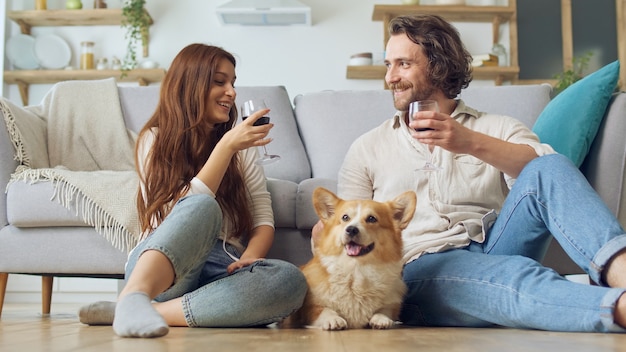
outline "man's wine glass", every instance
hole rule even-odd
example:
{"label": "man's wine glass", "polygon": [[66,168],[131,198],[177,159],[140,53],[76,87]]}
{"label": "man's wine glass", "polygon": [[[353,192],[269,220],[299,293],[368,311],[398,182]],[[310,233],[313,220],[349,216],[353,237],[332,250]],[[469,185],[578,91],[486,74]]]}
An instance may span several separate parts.
{"label": "man's wine glass", "polygon": [[[420,101],[416,101],[409,104],[409,120],[415,120],[414,114],[420,111],[432,111],[439,112],[437,101],[433,100],[424,100]],[[431,171],[437,171],[442,169],[441,167],[434,164],[433,161],[433,156],[429,146],[426,147],[430,156],[430,160],[422,167],[416,170]],[[429,128],[420,128],[415,130],[417,131],[433,130]]]}
{"label": "man's wine glass", "polygon": [[[247,100],[242,104],[241,109],[242,119],[244,120],[251,115],[257,111],[262,110],[267,108],[265,103],[263,99],[256,100]],[[263,147],[264,155],[257,159],[256,163],[260,165],[265,165],[279,160],[280,156],[276,155],[268,154],[265,144]],[[264,116],[255,121],[254,126],[258,126],[270,123],[270,116]]]}

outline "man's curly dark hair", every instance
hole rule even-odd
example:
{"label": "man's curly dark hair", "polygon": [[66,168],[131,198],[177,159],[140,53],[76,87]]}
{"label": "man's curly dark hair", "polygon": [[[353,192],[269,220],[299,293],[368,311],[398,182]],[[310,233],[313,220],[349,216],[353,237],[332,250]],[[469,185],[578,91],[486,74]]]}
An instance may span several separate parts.
{"label": "man's curly dark hair", "polygon": [[472,79],[472,57],[461,41],[458,30],[438,15],[407,15],[397,17],[391,20],[388,29],[390,35],[406,34],[410,40],[422,47],[428,59],[428,76],[432,84],[443,91],[449,99],[456,98],[463,88],[467,88]]}

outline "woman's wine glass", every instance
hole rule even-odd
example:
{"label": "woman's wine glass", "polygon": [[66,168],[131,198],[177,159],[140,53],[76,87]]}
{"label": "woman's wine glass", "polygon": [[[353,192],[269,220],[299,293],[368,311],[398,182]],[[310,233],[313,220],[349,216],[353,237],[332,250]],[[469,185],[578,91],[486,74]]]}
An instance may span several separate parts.
{"label": "woman's wine glass", "polygon": [[[242,119],[244,120],[251,115],[257,111],[267,109],[265,102],[261,99],[257,100],[253,99],[254,100],[248,100],[243,103],[241,109]],[[265,165],[279,160],[280,156],[276,155],[268,154],[265,144],[263,147],[264,155],[257,159],[256,163],[260,165]],[[258,126],[267,124],[271,121],[269,116],[261,116],[256,122],[255,120],[254,126]]]}
{"label": "woman's wine glass", "polygon": [[[424,100],[420,101],[416,101],[409,104],[409,120],[415,120],[414,114],[420,111],[432,111],[439,112],[437,101],[433,100]],[[431,159],[427,161],[425,165],[417,170],[430,171],[435,171],[443,169],[433,163],[433,155],[430,150],[430,146],[426,146]],[[433,130],[428,128],[419,128],[415,131],[420,131]]]}

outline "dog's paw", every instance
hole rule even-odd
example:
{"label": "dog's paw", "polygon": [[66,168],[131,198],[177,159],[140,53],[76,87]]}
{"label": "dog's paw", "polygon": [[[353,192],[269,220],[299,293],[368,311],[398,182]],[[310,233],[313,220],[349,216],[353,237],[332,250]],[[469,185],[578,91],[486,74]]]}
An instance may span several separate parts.
{"label": "dog's paw", "polygon": [[380,313],[375,313],[371,318],[369,322],[370,327],[373,329],[387,329],[391,328],[394,324],[394,321],[385,315]]}
{"label": "dog's paw", "polygon": [[339,316],[335,316],[337,317],[329,317],[329,318],[325,320],[320,322],[322,330],[342,330],[347,329],[348,325],[346,321],[346,320]]}
{"label": "dog's paw", "polygon": [[318,318],[314,323],[314,325],[319,327],[324,330],[342,330],[347,329],[348,326],[347,321],[338,314],[333,310],[328,308],[324,308]]}

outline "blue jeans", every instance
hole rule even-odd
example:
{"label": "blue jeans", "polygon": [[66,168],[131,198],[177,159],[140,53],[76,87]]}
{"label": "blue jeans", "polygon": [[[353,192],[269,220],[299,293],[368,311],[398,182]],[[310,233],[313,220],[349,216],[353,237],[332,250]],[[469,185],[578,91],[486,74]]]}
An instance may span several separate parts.
{"label": "blue jeans", "polygon": [[[155,231],[135,248],[129,257],[126,269],[126,278],[130,275],[140,255],[147,250],[157,250],[167,256],[172,264],[175,272],[175,282],[170,288],[154,299],[160,302],[167,301],[182,296],[182,305],[187,324],[191,327],[244,327],[265,325],[280,321],[301,306],[307,290],[307,285],[303,275],[297,267],[289,263],[278,260],[266,259],[240,269],[229,275],[225,268],[234,261],[223,251],[221,240],[217,240],[222,225],[222,213],[216,200],[206,195],[191,195],[178,201],[172,211]],[[226,247],[234,254],[238,254],[232,245]]]}
{"label": "blue jeans", "polygon": [[[613,322],[613,313],[617,299],[626,291],[622,288],[608,288],[602,281],[602,271],[611,257],[626,247],[626,236],[623,228],[576,167],[563,155],[547,155],[535,159],[527,165],[516,181],[484,243],[473,243],[466,248],[424,255],[404,267],[403,277],[409,288],[400,318],[406,325],[479,327],[493,325],[558,331],[601,332],[625,332]],[[586,285],[568,281],[552,270],[538,263],[549,243],[552,235],[567,253],[599,286]]]}

